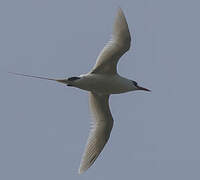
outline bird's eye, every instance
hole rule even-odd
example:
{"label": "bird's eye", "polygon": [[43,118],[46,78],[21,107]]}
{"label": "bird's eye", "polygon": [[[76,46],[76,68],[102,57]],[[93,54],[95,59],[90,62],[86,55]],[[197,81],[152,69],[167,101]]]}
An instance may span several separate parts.
{"label": "bird's eye", "polygon": [[135,86],[139,85],[136,83],[138,82],[132,81]]}

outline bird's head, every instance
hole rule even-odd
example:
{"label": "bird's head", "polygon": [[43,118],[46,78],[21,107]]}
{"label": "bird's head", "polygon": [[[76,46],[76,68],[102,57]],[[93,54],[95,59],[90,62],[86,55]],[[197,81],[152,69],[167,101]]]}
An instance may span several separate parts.
{"label": "bird's head", "polygon": [[141,90],[150,92],[151,90],[148,89],[140,86],[138,84],[136,81],[131,80],[132,84],[134,88],[134,90]]}

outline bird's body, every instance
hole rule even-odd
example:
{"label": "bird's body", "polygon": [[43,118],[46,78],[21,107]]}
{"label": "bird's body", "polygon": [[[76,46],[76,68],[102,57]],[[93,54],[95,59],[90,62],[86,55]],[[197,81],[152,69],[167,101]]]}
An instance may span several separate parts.
{"label": "bird's body", "polygon": [[69,82],[68,85],[76,87],[84,90],[89,91],[96,93],[103,94],[117,94],[124,93],[129,91],[136,90],[136,88],[134,88],[133,83],[132,81],[125,78],[117,74],[112,75],[92,74],[85,74],[80,76],[80,79],[78,79],[74,81]]}
{"label": "bird's body", "polygon": [[101,152],[108,140],[113,126],[113,119],[110,111],[109,104],[109,98],[110,94],[117,94],[124,93],[129,91],[140,90],[149,91],[148,89],[141,87],[134,81],[125,78],[120,76],[117,72],[117,64],[119,59],[123,54],[129,50],[131,42],[131,38],[127,23],[124,15],[123,11],[119,8],[117,16],[115,21],[111,40],[107,44],[103,49],[98,57],[95,65],[92,70],[88,73],[77,77],[73,77],[65,79],[53,79],[15,73],[14,74],[37,78],[56,81],[65,84],[69,86],[76,87],[84,90],[89,91],[89,102],[92,114],[93,114],[93,123],[92,127],[81,162],[79,170],[79,173],[86,171],[94,162]]}

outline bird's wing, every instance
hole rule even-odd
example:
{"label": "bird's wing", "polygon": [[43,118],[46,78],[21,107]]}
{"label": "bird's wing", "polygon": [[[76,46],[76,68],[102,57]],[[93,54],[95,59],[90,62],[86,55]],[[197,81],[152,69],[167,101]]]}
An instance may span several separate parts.
{"label": "bird's wing", "polygon": [[85,171],[92,165],[99,155],[100,154],[109,138],[113,125],[113,120],[109,107],[109,95],[103,95],[95,94],[90,92],[89,97],[89,102],[93,117],[93,123],[86,146],[85,151],[82,158],[79,170],[79,173],[83,173]]}
{"label": "bird's wing", "polygon": [[119,8],[115,21],[113,29],[112,37],[110,41],[108,42],[99,55],[97,59],[96,63],[91,72],[91,73],[108,74],[113,74],[117,73],[117,64],[119,59],[123,54],[129,50],[131,42],[131,38],[127,22],[125,17],[123,11]]}

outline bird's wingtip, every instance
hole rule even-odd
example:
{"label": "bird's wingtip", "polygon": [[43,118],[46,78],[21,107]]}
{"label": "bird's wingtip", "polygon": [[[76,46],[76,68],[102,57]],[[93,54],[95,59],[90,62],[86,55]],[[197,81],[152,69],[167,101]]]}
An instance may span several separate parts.
{"label": "bird's wingtip", "polygon": [[82,174],[88,170],[91,165],[87,166],[89,165],[83,164],[81,162],[78,172],[78,174]]}
{"label": "bird's wingtip", "polygon": [[119,6],[118,5],[117,11],[119,12],[123,12],[122,8]]}
{"label": "bird's wingtip", "polygon": [[118,5],[117,15],[120,16],[125,16],[123,11],[121,7],[119,6]]}
{"label": "bird's wingtip", "polygon": [[85,172],[87,170],[83,170],[82,168],[79,168],[78,173],[79,175]]}
{"label": "bird's wingtip", "polygon": [[79,170],[78,173],[80,176],[83,172]]}

